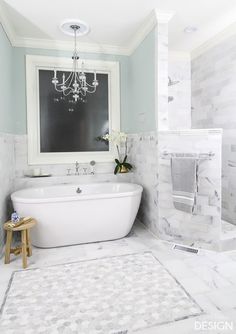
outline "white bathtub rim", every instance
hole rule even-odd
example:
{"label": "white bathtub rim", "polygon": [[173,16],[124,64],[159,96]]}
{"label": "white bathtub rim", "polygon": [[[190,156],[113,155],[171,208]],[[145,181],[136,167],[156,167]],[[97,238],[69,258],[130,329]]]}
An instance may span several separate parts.
{"label": "white bathtub rim", "polygon": [[[76,201],[97,200],[108,199],[124,197],[128,197],[139,196],[143,190],[143,186],[133,183],[118,183],[119,184],[126,185],[126,184],[134,186],[134,189],[132,190],[114,193],[115,192],[110,192],[99,194],[98,193],[92,194],[87,194],[79,193],[73,196],[69,195],[70,196],[58,197],[34,198],[25,198],[20,197],[21,192],[28,191],[34,189],[50,188],[54,188],[64,186],[68,186],[68,184],[63,184],[43,187],[25,188],[17,191],[11,194],[11,200],[16,203],[35,204],[45,203],[66,202]],[[116,184],[116,183],[109,183],[91,183],[79,185],[77,184],[70,184],[70,186],[82,187],[88,185],[97,185],[101,186],[104,184]]]}

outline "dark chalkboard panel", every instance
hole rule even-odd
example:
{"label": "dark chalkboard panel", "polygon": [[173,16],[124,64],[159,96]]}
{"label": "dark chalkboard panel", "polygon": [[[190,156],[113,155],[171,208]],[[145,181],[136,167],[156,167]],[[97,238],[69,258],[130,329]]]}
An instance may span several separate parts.
{"label": "dark chalkboard panel", "polygon": [[[51,81],[53,75],[53,71],[47,70],[39,70],[39,87],[40,121],[40,144],[41,152],[75,152],[98,151],[109,151],[108,145],[104,142],[97,140],[98,137],[107,133],[109,126],[108,93],[108,74],[97,74],[97,78],[100,82],[96,92],[92,94],[87,94],[86,103],[79,101],[75,103],[71,95],[64,97],[62,93],[57,93]],[[86,73],[88,83],[93,81],[93,73]],[[62,72],[57,71],[57,75],[61,83]],[[66,76],[69,73],[65,72]]]}

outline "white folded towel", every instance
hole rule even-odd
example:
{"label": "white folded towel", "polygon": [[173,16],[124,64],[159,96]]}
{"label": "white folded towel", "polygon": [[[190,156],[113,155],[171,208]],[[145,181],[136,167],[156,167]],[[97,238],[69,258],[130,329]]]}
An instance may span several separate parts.
{"label": "white folded towel", "polygon": [[182,156],[180,157],[175,157],[171,159],[171,166],[172,186],[173,192],[172,190],[173,201],[175,208],[182,211],[189,213],[193,213],[196,201],[197,187],[197,177],[198,167],[197,160],[193,158],[189,157]]}

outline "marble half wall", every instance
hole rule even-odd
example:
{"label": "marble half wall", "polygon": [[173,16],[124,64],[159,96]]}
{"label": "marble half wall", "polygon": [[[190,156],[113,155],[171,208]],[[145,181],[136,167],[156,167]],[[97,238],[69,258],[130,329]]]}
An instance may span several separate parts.
{"label": "marble half wall", "polygon": [[[48,174],[52,174],[54,176],[66,176],[69,170],[72,177],[75,172],[75,164],[76,160],[72,165],[71,163],[67,164],[30,165],[28,163],[28,135],[15,135],[15,178],[23,178],[25,174],[29,174],[35,168],[41,168],[42,173]],[[96,163],[94,170],[96,174],[106,174],[113,173],[114,167],[115,166],[113,162],[109,162],[107,163]],[[79,175],[88,174],[92,171],[89,163],[80,163],[78,158],[79,166]]]}
{"label": "marble half wall", "polygon": [[129,162],[133,164],[134,168],[132,176],[132,181],[139,184],[143,186],[143,191],[141,203],[138,215],[139,220],[149,229],[155,234],[157,235],[158,231],[158,158],[157,154],[158,150],[157,132],[147,132],[149,133],[137,134],[132,134],[128,136],[128,158]]}
{"label": "marble half wall", "polygon": [[[159,132],[158,136],[159,154],[159,221],[158,225],[160,238],[171,241],[196,247],[216,250],[220,250],[221,224],[221,156],[222,134],[221,130],[197,130],[167,131]],[[214,153],[214,157],[210,160],[204,160],[199,162],[199,189],[197,199],[196,213],[193,215],[175,209],[172,198],[172,193],[171,170],[170,159],[162,159],[162,153],[166,151],[172,153],[206,153],[210,152]]]}
{"label": "marble half wall", "polygon": [[10,205],[10,195],[12,191],[13,187],[14,173],[14,135],[10,134],[0,133],[0,192],[0,259],[3,252],[4,242],[4,236],[3,223],[9,218],[10,210],[11,210]]}

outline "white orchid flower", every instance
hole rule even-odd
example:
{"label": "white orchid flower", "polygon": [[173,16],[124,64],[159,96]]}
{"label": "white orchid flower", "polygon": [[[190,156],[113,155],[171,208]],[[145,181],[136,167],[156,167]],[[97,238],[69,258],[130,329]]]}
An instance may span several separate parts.
{"label": "white orchid flower", "polygon": [[115,131],[113,130],[111,134],[107,134],[102,137],[103,139],[112,143],[115,145],[118,145],[123,142],[126,142],[127,138],[127,134],[123,133],[125,132],[121,132]]}

